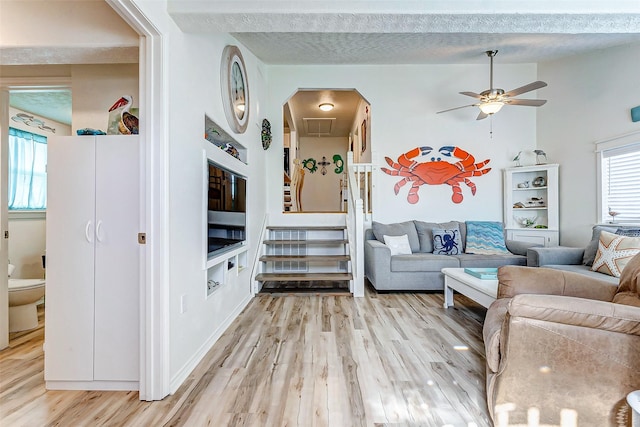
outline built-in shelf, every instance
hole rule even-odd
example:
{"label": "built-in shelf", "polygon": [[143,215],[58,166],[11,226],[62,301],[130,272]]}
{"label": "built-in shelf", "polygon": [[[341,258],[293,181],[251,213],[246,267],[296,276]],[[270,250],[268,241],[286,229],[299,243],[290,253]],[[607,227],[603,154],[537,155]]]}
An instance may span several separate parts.
{"label": "built-in shelf", "polygon": [[236,283],[236,278],[240,272],[247,268],[247,255],[248,247],[244,245],[240,247],[220,254],[212,258],[207,260],[206,267],[206,282],[205,284],[207,298],[228,284],[232,283]]}
{"label": "built-in shelf", "polygon": [[[558,164],[551,164],[509,168],[504,170],[504,220],[507,239],[523,241],[550,246],[558,245],[559,239]],[[534,228],[531,224],[545,226],[548,228]]]}
{"label": "built-in shelf", "polygon": [[227,153],[230,156],[235,158],[241,162],[247,165],[247,149],[205,114],[204,119],[204,138]]}

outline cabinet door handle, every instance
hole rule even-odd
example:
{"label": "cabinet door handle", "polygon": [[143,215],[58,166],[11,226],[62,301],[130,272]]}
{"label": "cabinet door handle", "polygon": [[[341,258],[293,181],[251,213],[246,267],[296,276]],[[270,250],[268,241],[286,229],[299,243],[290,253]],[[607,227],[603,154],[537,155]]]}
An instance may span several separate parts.
{"label": "cabinet door handle", "polygon": [[98,242],[102,242],[102,237],[101,239],[100,233],[102,225],[102,221],[100,219],[97,223],[96,228],[96,238]]}
{"label": "cabinet door handle", "polygon": [[92,239],[91,238],[90,229],[92,222],[89,220],[86,225],[85,228],[85,237],[88,243],[93,243]]}

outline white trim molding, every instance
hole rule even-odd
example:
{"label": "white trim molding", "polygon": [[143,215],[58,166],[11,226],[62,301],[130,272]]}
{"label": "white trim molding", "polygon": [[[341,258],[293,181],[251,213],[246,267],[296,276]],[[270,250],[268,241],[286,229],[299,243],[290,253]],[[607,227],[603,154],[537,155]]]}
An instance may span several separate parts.
{"label": "white trim molding", "polygon": [[168,125],[166,59],[166,40],[161,32],[145,15],[132,0],[105,0],[141,36],[140,47],[140,122],[140,134],[143,152],[141,170],[141,179],[144,184],[141,199],[141,230],[147,234],[147,241],[142,250],[143,266],[140,273],[140,400],[161,400],[170,393],[169,322],[169,262],[168,245],[169,237],[168,172]]}

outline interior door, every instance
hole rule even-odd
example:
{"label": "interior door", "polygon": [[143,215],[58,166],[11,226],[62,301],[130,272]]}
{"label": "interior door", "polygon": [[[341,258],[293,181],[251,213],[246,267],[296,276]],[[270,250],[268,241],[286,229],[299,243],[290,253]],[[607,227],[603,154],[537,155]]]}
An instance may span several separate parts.
{"label": "interior door", "polygon": [[85,136],[81,137],[53,137],[48,140],[47,188],[48,198],[46,237],[47,273],[45,296],[45,381],[81,381],[93,379],[94,337],[93,315],[94,299],[95,186],[95,137]]}
{"label": "interior door", "polygon": [[139,153],[140,147],[138,136],[101,136],[97,138],[96,161],[96,257],[95,280],[95,353],[94,380],[139,381],[139,245],[137,239],[139,228]]}

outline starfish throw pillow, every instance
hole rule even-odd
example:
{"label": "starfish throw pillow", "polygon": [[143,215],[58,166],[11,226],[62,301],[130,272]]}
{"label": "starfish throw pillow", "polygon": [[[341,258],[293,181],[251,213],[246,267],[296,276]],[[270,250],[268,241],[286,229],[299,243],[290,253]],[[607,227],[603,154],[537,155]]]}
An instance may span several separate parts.
{"label": "starfish throw pillow", "polygon": [[607,274],[616,277],[620,277],[622,271],[631,258],[640,252],[640,237],[628,237],[602,231],[600,235],[596,256],[592,266],[592,270]]}

